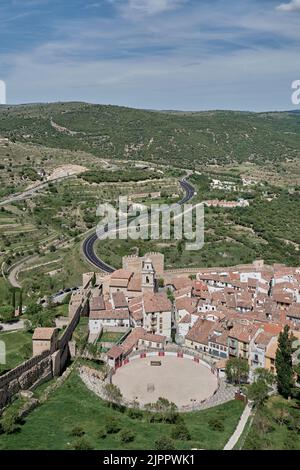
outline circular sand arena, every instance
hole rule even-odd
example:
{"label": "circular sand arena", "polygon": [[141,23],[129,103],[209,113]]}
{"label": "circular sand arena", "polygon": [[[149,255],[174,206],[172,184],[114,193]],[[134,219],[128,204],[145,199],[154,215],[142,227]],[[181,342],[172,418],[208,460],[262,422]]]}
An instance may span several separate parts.
{"label": "circular sand arena", "polygon": [[[214,394],[218,387],[218,378],[211,372],[210,368],[189,358],[178,358],[177,356],[149,357],[143,358],[139,358],[132,360],[127,364],[117,369],[115,374],[113,375],[112,382],[119,387],[125,400],[131,401],[136,400],[142,405],[156,402],[159,397],[163,397],[174,403],[179,407],[190,406],[205,400]],[[160,361],[162,365],[151,365],[151,361]]]}

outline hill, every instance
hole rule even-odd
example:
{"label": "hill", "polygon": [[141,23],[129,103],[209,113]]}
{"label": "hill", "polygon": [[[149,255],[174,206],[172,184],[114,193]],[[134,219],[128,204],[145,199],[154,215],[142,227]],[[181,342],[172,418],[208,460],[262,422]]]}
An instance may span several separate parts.
{"label": "hill", "polygon": [[219,111],[189,113],[179,112],[161,112],[140,110],[114,106],[108,106],[71,102],[65,103],[0,106],[0,137],[16,142],[23,142],[50,147],[89,152],[98,157],[168,162],[182,166],[192,166],[196,163],[211,163],[221,164],[251,162],[262,164],[300,158],[300,115],[296,113],[258,113]]}

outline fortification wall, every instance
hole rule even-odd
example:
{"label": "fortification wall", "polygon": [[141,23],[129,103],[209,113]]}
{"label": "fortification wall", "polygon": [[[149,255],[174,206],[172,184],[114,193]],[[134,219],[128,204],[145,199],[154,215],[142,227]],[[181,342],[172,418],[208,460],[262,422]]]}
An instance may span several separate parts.
{"label": "fortification wall", "polygon": [[0,377],[0,409],[7,405],[11,401],[11,397],[22,390],[27,390],[33,386],[39,379],[45,375],[50,374],[52,375],[52,360],[50,355],[50,351],[44,351],[43,353],[28,360]]}
{"label": "fortification wall", "polygon": [[69,342],[76,327],[79,322],[81,313],[85,311],[88,307],[88,297],[86,296],[81,303],[73,304],[69,314],[70,321],[58,343],[57,348],[55,352],[45,351],[39,355],[35,356],[24,362],[15,368],[0,377],[0,410],[10,402],[13,396],[22,390],[27,390],[33,387],[45,377],[51,378],[54,375],[60,375],[69,357]]}

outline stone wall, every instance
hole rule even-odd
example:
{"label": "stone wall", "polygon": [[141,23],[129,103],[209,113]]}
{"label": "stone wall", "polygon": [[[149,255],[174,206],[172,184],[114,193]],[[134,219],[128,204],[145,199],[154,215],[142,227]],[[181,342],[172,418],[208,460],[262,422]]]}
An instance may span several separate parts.
{"label": "stone wall", "polygon": [[41,377],[50,373],[52,374],[52,360],[49,351],[44,351],[41,355],[33,357],[2,376],[0,376],[0,409],[7,405],[10,401],[13,395],[14,395],[22,390],[27,390],[33,386]]}
{"label": "stone wall", "polygon": [[69,323],[60,339],[59,339],[56,351],[45,351],[39,355],[33,357],[0,377],[0,410],[8,404],[14,395],[23,390],[29,390],[46,377],[50,378],[54,375],[59,375],[62,373],[66,363],[70,356],[69,347],[69,342],[80,319],[81,314],[86,312],[88,304],[88,297],[84,296],[81,302],[73,303],[69,312]]}

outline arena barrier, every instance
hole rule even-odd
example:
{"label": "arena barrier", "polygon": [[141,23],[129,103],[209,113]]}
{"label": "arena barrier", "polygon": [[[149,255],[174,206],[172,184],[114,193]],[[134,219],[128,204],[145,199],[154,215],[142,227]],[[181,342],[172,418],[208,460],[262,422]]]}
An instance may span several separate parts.
{"label": "arena barrier", "polygon": [[120,362],[116,368],[119,368],[125,365],[134,360],[156,357],[170,356],[177,357],[180,359],[188,359],[193,361],[207,368],[215,375],[219,378],[218,370],[210,364],[199,357],[191,353],[184,351],[163,351],[137,351],[128,356],[127,356],[125,360]]}

